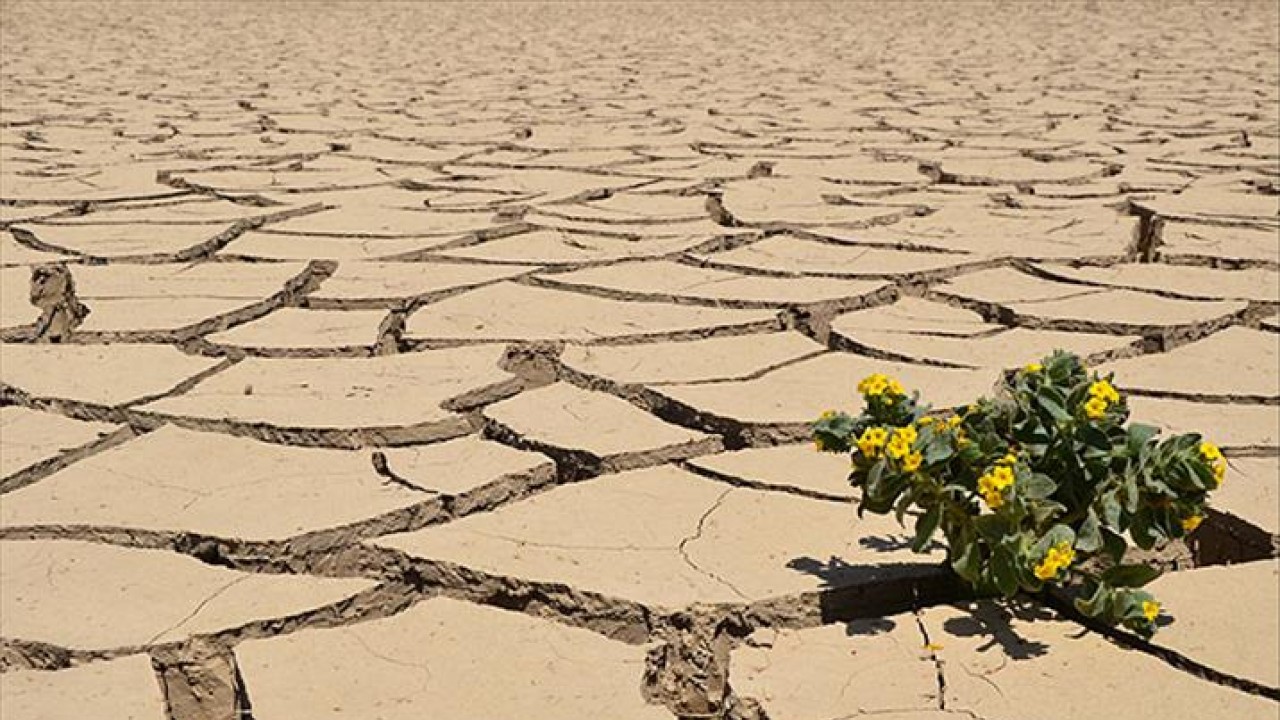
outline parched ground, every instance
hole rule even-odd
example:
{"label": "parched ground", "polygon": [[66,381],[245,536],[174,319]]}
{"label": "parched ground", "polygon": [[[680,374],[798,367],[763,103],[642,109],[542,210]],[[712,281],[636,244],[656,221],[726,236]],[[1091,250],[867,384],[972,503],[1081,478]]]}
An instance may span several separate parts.
{"label": "parched ground", "polygon": [[[730,720],[1192,718],[1277,718],[1280,519],[1280,5],[1263,3],[764,4],[8,3],[0,5],[0,380],[0,670],[0,715],[6,720],[418,720],[726,718]],[[852,386],[868,372],[889,372],[945,407],[989,390],[1000,374],[1058,347],[1116,374],[1138,418],[1174,431],[1205,430],[1226,449],[1232,468],[1210,518],[1153,587],[1174,619],[1150,646],[1088,629],[1051,608],[963,603],[938,549],[914,556],[893,519],[855,518],[844,460],[812,452],[805,424],[829,406],[857,410]]]}

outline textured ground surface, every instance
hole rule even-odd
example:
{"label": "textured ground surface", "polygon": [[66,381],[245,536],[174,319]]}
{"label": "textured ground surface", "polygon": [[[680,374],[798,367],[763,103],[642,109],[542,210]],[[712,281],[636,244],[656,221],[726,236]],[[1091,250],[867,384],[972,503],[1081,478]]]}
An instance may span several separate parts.
{"label": "textured ground surface", "polygon": [[[1262,3],[797,5],[533,4],[4,3],[0,20],[0,378],[3,382],[0,513],[0,715],[6,719],[185,720],[728,718],[732,720],[1158,718],[1270,718],[1280,713],[1276,544],[1280,434],[1280,7]],[[888,371],[944,406],[987,392],[999,374],[1059,347],[1117,373],[1138,417],[1173,430],[1205,429],[1226,448],[1233,467],[1211,517],[1154,588],[1175,618],[1151,647],[1106,637],[1044,607],[963,604],[932,552],[914,556],[893,520],[854,518],[843,462],[805,446],[805,423],[830,406],[856,410],[851,388],[867,372]],[[87,313],[77,325],[63,270]]]}

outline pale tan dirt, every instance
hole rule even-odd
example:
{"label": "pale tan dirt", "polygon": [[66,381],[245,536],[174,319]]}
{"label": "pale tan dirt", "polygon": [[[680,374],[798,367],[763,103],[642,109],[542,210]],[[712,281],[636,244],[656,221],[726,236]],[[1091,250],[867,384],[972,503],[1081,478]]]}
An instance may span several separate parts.
{"label": "pale tan dirt", "polygon": [[[1266,718],[1280,712],[1276,565],[1280,520],[1280,8],[1274,2],[1176,3],[488,3],[0,2],[0,718],[185,720],[848,719]],[[858,410],[857,380],[887,371],[940,408],[962,406],[994,387],[1000,374],[1062,347],[1115,374],[1136,419],[1170,432],[1203,431],[1226,449],[1231,468],[1209,518],[1153,587],[1173,619],[1150,646],[1109,639],[1030,599],[1016,617],[995,604],[965,605],[936,545],[917,555],[893,517],[856,517],[846,458],[812,452],[806,426],[825,409]]]}

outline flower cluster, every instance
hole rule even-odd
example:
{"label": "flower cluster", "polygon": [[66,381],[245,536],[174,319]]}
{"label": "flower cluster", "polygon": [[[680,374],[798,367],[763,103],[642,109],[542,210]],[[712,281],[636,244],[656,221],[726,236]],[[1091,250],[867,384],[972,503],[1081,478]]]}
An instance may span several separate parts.
{"label": "flower cluster", "polygon": [[986,503],[993,511],[999,509],[1004,502],[1004,491],[1013,485],[1015,478],[1014,466],[1018,460],[1014,454],[1009,454],[999,460],[996,465],[978,479],[978,490]]}
{"label": "flower cluster", "polygon": [[1108,380],[1099,380],[1092,383],[1089,387],[1089,399],[1084,403],[1083,407],[1086,414],[1090,419],[1097,420],[1105,417],[1108,409],[1112,406],[1121,402],[1121,396]]}
{"label": "flower cluster", "polygon": [[1221,485],[1227,466],[1219,448],[1193,433],[1161,439],[1157,428],[1128,422],[1128,406],[1109,378],[1089,372],[1074,355],[1058,352],[1008,375],[995,397],[981,399],[959,411],[933,411],[893,378],[877,372],[857,384],[865,407],[857,416],[829,410],[812,425],[817,449],[851,455],[851,483],[859,490],[858,511],[915,518],[913,549],[924,551],[938,532],[945,538],[951,568],[981,592],[1009,596],[1057,585],[1077,596],[1076,606],[1088,615],[1125,626],[1146,636],[1154,632],[1161,605],[1141,588],[1160,573],[1145,564],[1124,564],[1130,543],[1146,550],[1193,533],[1203,521],[1208,493]]}
{"label": "flower cluster", "polygon": [[1227,466],[1224,458],[1219,448],[1214,444],[1210,442],[1202,442],[1199,446],[1199,453],[1204,460],[1210,464],[1215,482],[1215,488],[1221,485],[1224,479]]}
{"label": "flower cluster", "polygon": [[1075,559],[1075,552],[1069,542],[1062,541],[1049,548],[1044,558],[1034,569],[1035,576],[1041,580],[1049,580],[1057,577],[1061,571],[1069,567]]}
{"label": "flower cluster", "polygon": [[896,380],[886,375],[877,373],[864,378],[857,386],[858,392],[869,398],[885,396],[894,397],[900,397],[905,395],[905,391],[902,385]]}

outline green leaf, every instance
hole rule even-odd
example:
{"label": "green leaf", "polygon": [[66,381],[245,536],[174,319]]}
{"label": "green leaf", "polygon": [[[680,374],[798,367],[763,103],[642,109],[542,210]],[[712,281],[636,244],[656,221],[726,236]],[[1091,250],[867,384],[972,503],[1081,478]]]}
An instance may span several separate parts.
{"label": "green leaf", "polygon": [[951,565],[958,575],[971,583],[976,583],[980,577],[981,569],[981,554],[978,542],[968,533],[964,533],[961,539],[961,546],[953,548],[954,556]]}
{"label": "green leaf", "polygon": [[1049,477],[1041,473],[1033,473],[1020,483],[1020,493],[1025,497],[1036,500],[1047,498],[1051,496],[1057,489],[1057,484]]}
{"label": "green leaf", "polygon": [[950,459],[954,454],[950,439],[941,435],[933,435],[927,441],[922,450],[922,456],[924,464],[929,465],[946,461]]}
{"label": "green leaf", "polygon": [[1121,504],[1117,496],[1118,491],[1113,489],[1104,493],[1101,497],[1099,502],[1102,512],[1101,518],[1107,527],[1117,528],[1120,526],[1122,509]]}
{"label": "green leaf", "polygon": [[1066,512],[1066,506],[1051,500],[1044,500],[1036,503],[1031,507],[1032,515],[1036,525],[1042,525],[1053,518]]}
{"label": "green leaf", "polygon": [[1040,387],[1040,391],[1035,396],[1036,403],[1042,409],[1056,422],[1066,422],[1072,419],[1070,414],[1065,408],[1066,398],[1059,389],[1051,385]]}
{"label": "green leaf", "polygon": [[1160,431],[1158,427],[1138,423],[1134,423],[1128,426],[1127,435],[1128,445],[1136,452],[1154,438],[1159,435]]}
{"label": "green leaf", "polygon": [[1116,532],[1104,527],[1102,530],[1103,544],[1103,552],[1115,563],[1119,563],[1123,557],[1128,547],[1128,545],[1123,536]]}
{"label": "green leaf", "polygon": [[921,516],[916,520],[915,533],[911,546],[913,551],[917,553],[923,553],[929,545],[942,517],[942,506],[941,503],[932,506]]}
{"label": "green leaf", "polygon": [[1075,538],[1075,533],[1066,525],[1059,524],[1052,527],[1033,547],[1031,553],[1032,557],[1039,558],[1047,554],[1049,548],[1062,543],[1074,546]]}
{"label": "green leaf", "polygon": [[1016,560],[1014,554],[1004,546],[997,546],[992,554],[991,568],[995,584],[1000,593],[1006,597],[1012,597],[1017,591],[1019,586]]}
{"label": "green leaf", "polygon": [[1130,528],[1130,535],[1138,547],[1144,550],[1149,550],[1164,539],[1163,535],[1155,525],[1153,516],[1149,509],[1143,508],[1134,514]]}
{"label": "green leaf", "polygon": [[1077,598],[1074,604],[1077,610],[1090,617],[1099,617],[1105,613],[1111,598],[1111,590],[1105,585],[1099,584],[1087,598]]}
{"label": "green leaf", "polygon": [[895,517],[899,525],[905,527],[904,519],[907,510],[914,501],[916,496],[915,488],[912,488],[900,496],[894,508]]}
{"label": "green leaf", "polygon": [[1113,445],[1105,432],[1094,426],[1085,424],[1078,429],[1078,434],[1085,446],[1084,458],[1090,458],[1110,454]]}
{"label": "green leaf", "polygon": [[1159,569],[1143,564],[1115,565],[1101,574],[1100,579],[1104,582],[1114,587],[1136,588],[1144,586],[1157,578],[1162,574]]}
{"label": "green leaf", "polygon": [[1091,553],[1095,552],[1103,546],[1103,538],[1100,531],[1099,519],[1094,510],[1090,507],[1085,519],[1081,524],[1077,532],[1076,548],[1082,552]]}
{"label": "green leaf", "polygon": [[991,514],[979,516],[973,520],[973,526],[981,537],[991,543],[997,543],[1004,539],[1010,530],[1009,525],[1001,515]]}
{"label": "green leaf", "polygon": [[1124,510],[1131,514],[1137,512],[1140,499],[1140,495],[1137,478],[1130,476],[1124,478],[1122,488],[1123,506]]}

